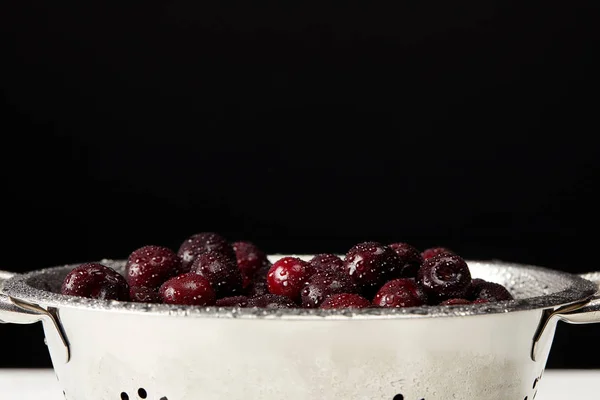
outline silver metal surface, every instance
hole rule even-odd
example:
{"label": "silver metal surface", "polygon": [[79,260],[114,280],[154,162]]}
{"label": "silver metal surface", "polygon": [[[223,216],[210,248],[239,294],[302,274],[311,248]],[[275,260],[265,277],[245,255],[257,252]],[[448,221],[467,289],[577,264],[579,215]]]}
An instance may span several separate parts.
{"label": "silver metal surface", "polygon": [[[588,313],[586,321],[597,322],[593,297],[598,288],[596,284],[580,277],[542,268],[495,262],[468,261],[473,276],[505,284],[517,299],[499,304],[444,307],[418,307],[410,309],[324,310],[269,310],[153,305],[76,298],[57,294],[62,279],[74,265],[44,270],[10,278],[2,290],[28,312],[28,303],[55,311],[71,351],[70,363],[63,362],[55,326],[44,319],[44,329],[56,373],[68,400],[120,400],[124,392],[129,399],[143,398],[138,392],[156,400],[307,400],[394,400],[400,393],[405,400],[421,399],[432,400],[476,399],[499,400],[533,398],[540,385],[557,323],[539,328],[558,309],[563,317],[581,319],[574,314]],[[532,341],[541,329],[536,357],[532,360]],[[123,261],[102,261],[110,266],[122,270]]]}
{"label": "silver metal surface", "polygon": [[[600,321],[600,289],[592,298],[592,299],[583,306],[581,308],[567,312],[561,312],[557,314],[560,320],[573,324],[582,324],[595,323]],[[595,272],[593,273],[583,274],[581,277],[593,282],[597,285],[600,285],[600,272]]]}
{"label": "silver metal surface", "polygon": [[[5,280],[11,278],[16,275],[5,271],[0,271],[0,323],[30,324],[41,321],[43,322],[46,333],[47,340],[56,343],[53,351],[56,355],[56,360],[65,363],[69,361],[70,355],[68,343],[62,331],[62,328],[56,316],[51,312],[35,304],[26,303],[3,294],[3,288]],[[51,328],[46,329],[47,326]]]}
{"label": "silver metal surface", "polygon": [[16,306],[9,297],[2,294],[3,287],[6,280],[15,276],[15,274],[4,271],[0,271],[0,323],[31,324],[40,321],[41,317],[39,313],[34,311],[24,310]]}
{"label": "silver metal surface", "polygon": [[498,400],[533,398],[533,382],[541,376],[546,360],[532,361],[529,355],[532,337],[542,314],[541,310],[536,310],[472,317],[400,319],[253,319],[193,318],[150,313],[115,313],[65,307],[60,315],[72,349],[71,363],[54,365],[68,400],[119,400],[121,391],[127,393],[129,399],[138,399],[137,390],[142,387],[151,399],[186,400],[283,400],[392,400],[400,393],[407,400],[432,400],[475,399]]}
{"label": "silver metal surface", "polygon": [[[539,329],[534,338],[532,350],[532,358],[534,361],[544,353],[543,346],[547,345],[548,341],[545,336],[554,334],[548,331],[553,331],[558,321],[563,321],[572,324],[583,324],[596,323],[600,322],[600,290],[597,290],[596,294],[587,301],[566,306],[553,310],[548,310],[543,318]],[[594,283],[598,286],[600,285],[600,272],[587,273],[579,276]]]}

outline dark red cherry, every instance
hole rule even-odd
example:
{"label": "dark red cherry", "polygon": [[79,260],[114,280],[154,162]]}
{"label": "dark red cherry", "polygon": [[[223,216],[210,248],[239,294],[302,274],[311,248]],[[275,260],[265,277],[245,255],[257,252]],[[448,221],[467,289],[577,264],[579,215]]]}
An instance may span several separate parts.
{"label": "dark red cherry", "polygon": [[127,281],[130,286],[140,286],[152,288],[157,288],[168,279],[181,273],[181,258],[170,249],[165,247],[149,245],[140,248],[132,252],[128,257],[125,268]]}
{"label": "dark red cherry", "polygon": [[146,303],[162,303],[162,298],[159,293],[157,289],[139,286],[130,287],[130,295],[131,301],[135,302]]}
{"label": "dark red cherry", "polygon": [[270,269],[272,265],[269,263],[263,266],[256,272],[251,281],[249,285],[245,288],[245,292],[248,297],[255,297],[266,294],[269,294],[267,283],[267,276]]}
{"label": "dark red cherry", "polygon": [[297,307],[295,303],[285,296],[270,294],[263,295],[251,298],[248,301],[247,307],[252,307],[272,309],[282,309],[293,308]]}
{"label": "dark red cherry", "polygon": [[97,299],[129,301],[129,287],[124,277],[111,268],[97,263],[85,263],[75,268],[66,275],[61,287],[61,294],[75,296]]}
{"label": "dark red cherry", "polygon": [[340,272],[330,270],[326,272],[318,272],[310,277],[301,291],[301,302],[303,307],[308,308],[316,308],[328,297],[333,294],[350,293],[356,293],[356,286],[348,276]]}
{"label": "dark red cherry", "polygon": [[370,297],[387,281],[396,276],[397,272],[401,266],[399,259],[395,252],[389,247],[377,242],[363,242],[352,247],[347,253],[344,260],[344,272],[351,277],[351,278],[365,296]]}
{"label": "dark red cherry", "polygon": [[203,232],[192,235],[182,243],[177,253],[182,259],[182,272],[189,272],[194,259],[200,254],[210,250],[225,254],[235,259],[235,253],[232,247],[224,237],[214,232]]}
{"label": "dark red cherry", "polygon": [[198,255],[192,264],[191,271],[204,277],[208,280],[215,291],[217,298],[232,296],[240,294],[242,289],[242,276],[236,262],[235,258],[215,251],[208,251]]}
{"label": "dark red cherry", "polygon": [[331,309],[354,308],[368,308],[371,306],[371,302],[365,298],[359,295],[350,293],[345,293],[343,294],[336,294],[328,297],[320,306],[321,309]]}
{"label": "dark red cherry", "polygon": [[399,278],[412,278],[416,277],[417,272],[424,260],[419,251],[410,244],[402,242],[398,242],[387,245],[397,254],[400,261],[400,267],[396,276]]}
{"label": "dark red cherry", "polygon": [[380,307],[396,308],[403,307],[413,307],[423,305],[424,303],[416,283],[413,279],[408,279],[402,278],[389,281],[383,285],[374,297],[373,304]]}
{"label": "dark red cherry", "polygon": [[215,305],[219,307],[246,307],[248,303],[248,297],[244,296],[234,296],[230,297],[226,297],[221,299],[219,299],[216,301]]}
{"label": "dark red cherry", "polygon": [[468,288],[467,289],[465,297],[466,298],[470,300],[474,300],[478,297],[480,289],[481,288],[483,283],[488,282],[484,280],[479,278],[473,278]]}
{"label": "dark red cherry", "polygon": [[477,279],[473,279],[467,291],[467,298],[474,300],[481,299],[491,302],[513,300],[513,297],[509,291],[502,285],[497,283],[491,282],[476,278]]}
{"label": "dark red cherry", "polygon": [[336,255],[327,253],[322,253],[314,256],[309,260],[309,264],[313,267],[315,272],[324,272],[331,271],[344,272],[344,263],[342,259]]}
{"label": "dark red cherry", "polygon": [[452,298],[454,299],[449,299],[444,301],[439,304],[442,305],[447,306],[456,305],[467,305],[472,304],[472,302],[466,299],[456,298]]}
{"label": "dark red cherry", "polygon": [[417,281],[429,300],[437,303],[452,298],[464,298],[471,281],[471,277],[469,269],[466,262],[458,255],[447,253],[441,253],[424,261],[417,274]]}
{"label": "dark red cherry", "polygon": [[446,253],[455,253],[449,249],[445,247],[433,247],[425,250],[421,253],[423,260],[426,260],[430,258],[439,254]]}
{"label": "dark red cherry", "polygon": [[253,243],[245,241],[232,242],[232,246],[236,256],[237,264],[243,278],[243,287],[245,288],[250,285],[254,276],[259,269],[266,264],[269,264],[266,254]]}
{"label": "dark red cherry", "polygon": [[185,273],[172,278],[168,280],[160,287],[159,291],[164,303],[169,304],[191,305],[206,306],[214,305],[216,297],[213,289],[207,279],[195,273]]}
{"label": "dark red cherry", "polygon": [[314,271],[312,267],[308,262],[296,257],[283,257],[275,262],[271,267],[267,276],[267,284],[269,292],[273,294],[285,296],[296,302],[300,300],[300,293],[305,283],[309,277],[313,275]]}

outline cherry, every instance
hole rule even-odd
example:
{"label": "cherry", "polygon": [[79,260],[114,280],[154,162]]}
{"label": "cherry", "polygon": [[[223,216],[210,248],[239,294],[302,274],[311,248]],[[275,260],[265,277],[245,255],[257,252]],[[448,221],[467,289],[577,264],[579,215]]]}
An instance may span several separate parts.
{"label": "cherry", "polygon": [[125,301],[129,300],[129,286],[125,279],[117,272],[113,269],[98,263],[85,263],[75,268],[68,273],[63,281],[61,288],[61,294],[66,295],[76,296],[96,299]]}
{"label": "cherry", "polygon": [[502,285],[497,283],[491,282],[476,278],[477,279],[473,279],[467,291],[467,297],[473,300],[483,299],[491,302],[513,300],[513,297],[507,289]]}
{"label": "cherry", "polygon": [[260,268],[266,264],[270,264],[266,254],[253,243],[245,241],[232,242],[232,246],[236,256],[237,265],[243,277],[243,287],[245,288],[249,286],[252,282],[254,275]]}
{"label": "cherry", "polygon": [[439,254],[446,253],[450,253],[454,254],[454,252],[449,249],[445,247],[433,247],[425,250],[421,253],[423,260],[426,260],[430,258]]}
{"label": "cherry", "polygon": [[131,301],[135,302],[146,303],[162,303],[162,298],[158,292],[155,288],[151,288],[140,286],[131,286],[130,289],[130,295]]}
{"label": "cherry", "polygon": [[192,263],[191,271],[206,278],[214,289],[217,296],[219,298],[235,295],[241,293],[242,287],[242,276],[235,260],[233,257],[214,251],[208,251],[198,255]]}
{"label": "cherry", "polygon": [[207,306],[215,304],[216,295],[213,289],[207,279],[195,273],[185,273],[169,279],[160,287],[159,291],[164,303],[173,304]]}
{"label": "cherry", "polygon": [[479,278],[473,278],[467,290],[465,298],[470,299],[468,300],[473,300],[477,299],[481,287],[483,283],[488,282],[484,280]]}
{"label": "cherry", "polygon": [[272,309],[280,309],[295,308],[296,304],[289,299],[288,297],[279,295],[271,294],[267,294],[259,296],[248,299],[247,307],[254,307]]}
{"label": "cherry", "polygon": [[390,281],[383,285],[374,297],[373,304],[380,307],[398,308],[399,307],[411,307],[423,305],[424,303],[416,283],[411,279],[400,278]]}
{"label": "cherry", "polygon": [[329,296],[334,294],[349,293],[356,293],[356,288],[354,284],[348,276],[339,272],[330,270],[326,272],[318,272],[310,277],[301,291],[301,298],[302,306],[306,308],[316,308]]}
{"label": "cherry", "polygon": [[417,277],[417,282],[427,296],[430,301],[439,302],[452,298],[464,298],[471,281],[471,277],[469,269],[465,261],[457,255],[449,253],[442,253],[425,260],[418,272]]}
{"label": "cherry", "polygon": [[447,306],[456,305],[467,305],[472,304],[472,302],[466,299],[458,298],[452,298],[454,299],[449,299],[444,301],[439,304],[442,305]]}
{"label": "cherry", "polygon": [[270,269],[272,265],[269,263],[262,266],[255,274],[252,278],[250,283],[245,289],[245,293],[250,297],[255,297],[266,294],[269,294],[267,283],[267,276]]}
{"label": "cherry", "polygon": [[367,297],[371,296],[387,281],[395,276],[401,267],[400,260],[395,252],[389,247],[377,242],[363,242],[352,247],[347,253],[344,260],[344,270]]}
{"label": "cherry", "polygon": [[466,261],[447,247],[431,247],[421,252],[407,242],[397,242],[386,245],[373,241],[366,241],[355,245],[342,257],[332,253],[315,254],[308,262],[293,256],[283,257],[273,264],[260,248],[250,241],[238,241],[230,243],[222,236],[214,232],[201,232],[187,238],[180,246],[177,253],[166,247],[148,245],[133,251],[126,261],[124,278],[113,269],[97,263],[85,263],[74,269],[65,277],[61,289],[63,294],[102,299],[129,300],[142,303],[160,303],[231,307],[289,308],[301,306],[307,308],[417,307],[424,304],[452,306],[512,300],[513,296],[503,285],[479,279],[472,279]]}
{"label": "cherry", "polygon": [[267,275],[267,284],[269,292],[273,294],[286,296],[296,303],[300,298],[300,292],[308,279],[314,272],[313,268],[308,262],[296,257],[283,257],[275,262],[271,267]]}
{"label": "cherry", "polygon": [[244,296],[234,296],[230,297],[226,297],[221,299],[219,299],[216,301],[215,305],[219,307],[246,307],[248,303],[248,297]]}
{"label": "cherry", "polygon": [[157,288],[168,279],[180,273],[182,262],[179,256],[170,249],[165,247],[149,245],[140,248],[132,252],[128,257],[125,268],[127,281],[130,286],[140,286],[152,288]]}
{"label": "cherry", "polygon": [[410,244],[401,242],[398,242],[387,245],[398,255],[400,262],[400,267],[398,271],[397,277],[402,278],[412,278],[416,277],[417,272],[424,260],[420,252]]}
{"label": "cherry", "polygon": [[345,293],[341,294],[336,294],[328,297],[320,306],[321,309],[329,309],[352,308],[368,308],[372,305],[367,299],[359,295],[350,293]]}
{"label": "cherry", "polygon": [[194,259],[201,253],[211,250],[225,254],[235,258],[235,253],[232,247],[224,237],[214,232],[203,232],[192,235],[182,243],[177,253],[182,259],[182,272],[189,272]]}
{"label": "cherry", "polygon": [[328,253],[322,253],[314,256],[309,260],[309,264],[313,267],[316,272],[320,272],[333,271],[343,272],[344,268],[344,263],[342,259],[336,255]]}

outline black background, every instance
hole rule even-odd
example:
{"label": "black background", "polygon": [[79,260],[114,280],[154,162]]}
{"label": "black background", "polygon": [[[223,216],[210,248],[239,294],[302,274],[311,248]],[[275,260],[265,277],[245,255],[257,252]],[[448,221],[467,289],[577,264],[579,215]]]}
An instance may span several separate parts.
{"label": "black background", "polygon": [[[1,64],[1,164],[3,215],[2,269],[20,272],[55,265],[107,258],[125,258],[133,249],[149,243],[177,247],[187,236],[200,231],[217,231],[232,240],[250,239],[269,252],[344,252],[360,240],[407,241],[422,249],[441,244],[469,258],[496,259],[536,264],[575,273],[599,269],[593,256],[597,248],[599,161],[593,138],[598,133],[596,93],[592,85],[599,66],[593,58],[598,38],[595,0],[568,3],[557,1],[426,0],[422,1],[195,2],[179,1],[107,4],[92,1],[74,4],[25,0],[0,4]],[[560,325],[548,366],[566,368],[600,368],[599,327]],[[50,366],[40,327],[1,325],[0,340],[5,346],[0,366],[31,367]]]}

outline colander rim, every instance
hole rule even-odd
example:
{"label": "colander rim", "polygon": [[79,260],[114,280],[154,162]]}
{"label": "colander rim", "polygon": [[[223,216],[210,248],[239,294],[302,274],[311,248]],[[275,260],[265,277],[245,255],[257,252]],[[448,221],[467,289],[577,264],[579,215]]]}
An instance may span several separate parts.
{"label": "colander rim", "polygon": [[[533,297],[491,303],[449,306],[427,306],[400,308],[374,308],[334,310],[293,308],[294,309],[272,309],[188,306],[180,305],[138,303],[109,300],[101,300],[62,295],[51,291],[38,288],[49,277],[63,275],[82,263],[76,263],[36,270],[23,274],[15,275],[5,281],[2,291],[5,295],[20,301],[45,307],[61,308],[73,308],[105,312],[131,313],[180,317],[229,318],[252,318],[290,320],[299,319],[396,319],[446,317],[462,317],[553,308],[580,303],[584,303],[596,293],[598,289],[594,283],[577,275],[538,266],[495,260],[466,260],[471,267],[501,267],[512,273],[542,273],[551,274],[555,279],[565,281],[564,290]],[[119,269],[123,267],[125,260],[102,259],[96,262]],[[306,259],[312,255],[273,254],[268,256],[271,261],[287,256],[294,256]]]}

